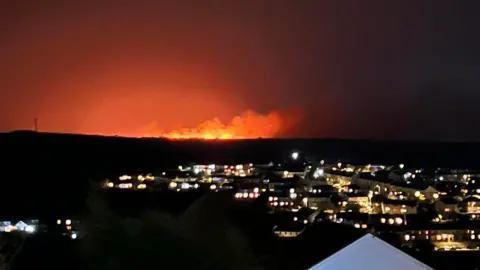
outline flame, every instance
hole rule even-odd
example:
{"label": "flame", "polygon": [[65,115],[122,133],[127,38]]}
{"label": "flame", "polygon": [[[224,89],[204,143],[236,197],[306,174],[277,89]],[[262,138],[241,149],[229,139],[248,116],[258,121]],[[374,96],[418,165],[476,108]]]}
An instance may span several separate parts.
{"label": "flame", "polygon": [[249,110],[240,115],[235,117],[226,125],[216,118],[200,123],[196,128],[183,128],[164,133],[160,131],[154,122],[148,129],[147,136],[154,137],[162,137],[170,139],[203,139],[207,140],[220,139],[228,140],[229,139],[243,139],[266,138],[274,138],[280,134],[284,121],[279,113],[274,111],[264,115]]}

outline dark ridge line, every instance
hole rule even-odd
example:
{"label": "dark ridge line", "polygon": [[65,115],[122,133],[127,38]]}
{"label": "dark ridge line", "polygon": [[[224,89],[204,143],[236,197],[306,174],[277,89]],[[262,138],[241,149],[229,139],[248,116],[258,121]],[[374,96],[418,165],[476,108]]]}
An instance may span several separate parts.
{"label": "dark ridge line", "polygon": [[445,141],[437,140],[433,141],[411,140],[385,140],[361,138],[357,139],[341,138],[328,137],[322,138],[300,137],[261,138],[233,139],[203,139],[199,138],[183,139],[173,139],[162,137],[132,137],[122,136],[104,135],[92,134],[70,133],[39,132],[28,130],[16,130],[14,131],[0,133],[0,137],[17,135],[34,136],[60,136],[67,137],[90,138],[117,139],[137,141],[149,141],[176,142],[191,142],[214,143],[246,142],[259,141],[301,141],[305,142],[310,141],[316,141],[358,143],[362,142],[366,143],[383,144],[381,143],[394,144],[416,144],[443,145],[447,144],[454,145],[476,145],[480,146],[480,142],[470,141]]}

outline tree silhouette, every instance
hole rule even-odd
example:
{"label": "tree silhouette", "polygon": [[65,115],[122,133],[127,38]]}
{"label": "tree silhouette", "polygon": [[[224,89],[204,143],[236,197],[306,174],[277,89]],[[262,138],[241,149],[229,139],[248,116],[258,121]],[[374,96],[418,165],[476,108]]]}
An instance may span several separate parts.
{"label": "tree silhouette", "polygon": [[13,232],[14,233],[4,234],[6,233],[0,235],[0,270],[10,270],[15,258],[22,249],[25,241],[24,237],[21,233]]}
{"label": "tree silhouette", "polygon": [[230,194],[214,193],[208,194],[197,201],[179,217],[174,217],[165,212],[151,211],[146,211],[137,218],[123,218],[110,209],[98,191],[94,191],[87,197],[87,207],[89,212],[82,222],[81,231],[85,232],[85,236],[80,241],[81,246],[80,253],[86,264],[86,269],[229,269],[259,269],[256,258],[252,253],[246,238],[236,224],[230,222],[231,198]]}

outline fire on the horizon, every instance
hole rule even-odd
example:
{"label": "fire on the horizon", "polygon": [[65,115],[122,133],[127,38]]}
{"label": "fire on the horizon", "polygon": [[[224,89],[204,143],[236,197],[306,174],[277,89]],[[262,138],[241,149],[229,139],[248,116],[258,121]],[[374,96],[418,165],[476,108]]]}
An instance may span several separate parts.
{"label": "fire on the horizon", "polygon": [[203,139],[207,140],[218,139],[222,139],[226,140],[233,139],[274,138],[278,136],[282,129],[284,122],[281,115],[277,112],[271,112],[265,115],[257,113],[253,111],[247,111],[233,118],[229,123],[225,124],[216,118],[202,122],[197,127],[191,128],[183,128],[166,132],[162,132],[159,128],[154,125],[149,127],[146,136],[153,137],[162,137],[170,139]]}

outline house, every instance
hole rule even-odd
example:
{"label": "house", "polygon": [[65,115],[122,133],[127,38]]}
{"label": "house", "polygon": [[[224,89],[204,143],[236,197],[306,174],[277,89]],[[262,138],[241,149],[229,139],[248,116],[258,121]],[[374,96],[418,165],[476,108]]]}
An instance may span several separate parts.
{"label": "house", "polygon": [[[451,222],[430,224],[424,223],[418,223],[414,224],[410,223],[406,226],[394,228],[402,246],[414,247],[422,242],[431,242],[433,250],[446,251],[454,251],[477,250],[480,245],[480,223],[477,221],[469,222]],[[381,230],[377,230],[378,233],[382,234]],[[393,228],[387,229],[391,232]]]}
{"label": "house", "polygon": [[307,224],[312,221],[314,217],[312,217],[314,213],[312,210],[303,208],[296,212],[279,212],[274,214],[273,218],[276,225],[272,229],[273,233],[279,237],[296,237],[304,231]]}
{"label": "house", "polygon": [[293,183],[292,178],[282,178],[282,177],[272,173],[268,173],[263,179],[262,181],[265,185],[266,191],[274,192],[281,191],[292,188],[294,184]]}
{"label": "house", "polygon": [[308,166],[305,163],[301,162],[288,162],[282,165],[269,167],[267,172],[278,176],[284,178],[292,178],[295,176],[303,178],[305,177],[308,170]]}
{"label": "house", "polygon": [[435,202],[435,208],[439,214],[448,219],[453,214],[457,212],[458,212],[458,206],[459,202],[456,198],[444,196]]}
{"label": "house", "polygon": [[378,172],[365,173],[361,173],[357,174],[352,177],[352,184],[354,184],[362,188],[363,189],[367,189],[374,190],[374,188],[378,186],[378,188],[377,192],[383,192],[383,189],[380,189],[382,184],[386,184],[392,182],[392,180],[389,180],[389,176],[390,172],[388,171],[376,171]]}
{"label": "house", "polygon": [[200,184],[192,182],[188,182],[180,181],[182,182],[175,181],[171,181],[168,186],[168,189],[173,191],[182,192],[198,189]]}
{"label": "house", "polygon": [[361,173],[351,179],[353,183],[363,188],[367,188],[373,191],[375,195],[384,195],[388,196],[391,192],[402,192],[406,198],[413,199],[417,198],[421,200],[433,200],[439,197],[439,191],[427,183],[419,179],[417,180],[419,181],[399,180],[394,177],[395,173],[387,171],[380,171],[373,173]]}
{"label": "house", "polygon": [[349,194],[354,194],[363,193],[367,192],[368,194],[368,190],[364,190],[359,187],[358,185],[351,184],[349,185],[343,186],[338,190],[341,192],[343,192]]}
{"label": "house", "polygon": [[480,196],[475,195],[465,198],[459,205],[459,209],[460,207],[461,212],[468,214],[480,214]]}
{"label": "house", "polygon": [[392,270],[403,270],[407,269],[412,270],[433,270],[433,269],[380,239],[370,234],[367,234],[361,238],[324,260],[310,268],[310,270],[335,270],[339,269],[346,270],[383,270],[387,269]]}
{"label": "house", "polygon": [[338,189],[330,185],[326,184],[324,185],[311,185],[309,189],[307,190],[311,193],[315,193],[332,194],[338,193]]}
{"label": "house", "polygon": [[435,181],[442,181],[455,183],[459,183],[466,182],[470,177],[469,173],[468,171],[456,170],[441,168],[439,169],[438,169],[433,172]]}
{"label": "house", "polygon": [[273,209],[276,210],[290,210],[295,207],[295,203],[297,199],[297,195],[296,193],[292,193],[291,190],[279,190],[281,191],[271,192],[267,192],[266,195],[268,195],[268,206]]}
{"label": "house", "polygon": [[370,206],[370,199],[367,194],[363,194],[359,193],[355,194],[356,193],[350,193],[352,194],[348,194],[347,203],[350,205],[358,205],[360,213],[369,213],[371,209]]}
{"label": "house", "polygon": [[288,177],[297,176],[303,178],[305,177],[307,173],[311,168],[311,165],[310,167],[304,162],[295,161],[293,162],[287,162],[283,164],[283,169],[288,173],[284,173],[284,177]]}
{"label": "house", "polygon": [[463,190],[465,194],[474,195],[480,195],[480,178],[476,177],[471,178],[466,185]]}
{"label": "house", "polygon": [[385,230],[389,231],[395,228],[397,228],[405,226],[410,222],[418,218],[418,215],[393,214],[372,214],[374,215],[369,215],[369,224],[372,224],[373,227],[375,227],[375,231],[380,231]]}
{"label": "house", "polygon": [[368,229],[371,222],[371,218],[368,214],[364,213],[352,212],[347,212],[343,213],[340,213],[336,214],[336,217],[335,222],[340,223],[352,226],[358,229]]}
{"label": "house", "polygon": [[467,185],[463,183],[462,183],[444,181],[442,182],[437,182],[435,185],[435,189],[437,189],[441,195],[457,196],[462,195],[462,190],[466,190],[465,189]]}
{"label": "house", "polygon": [[420,191],[425,197],[428,200],[434,200],[438,198],[439,192],[438,190],[431,186],[428,186],[427,188],[422,191]]}
{"label": "house", "polygon": [[352,177],[356,174],[352,171],[343,171],[334,167],[335,168],[328,169],[324,169],[324,174],[327,180],[327,182],[335,186],[340,186],[338,187],[349,185],[352,183]]}
{"label": "house", "polygon": [[259,184],[252,182],[253,183],[248,182],[244,182],[242,183],[236,183],[236,192],[234,196],[235,200],[253,200],[259,197],[261,192],[261,188]]}
{"label": "house", "polygon": [[334,204],[331,199],[331,195],[330,194],[322,193],[309,193],[306,198],[305,196],[302,201],[304,205],[304,206],[314,210],[324,211],[335,212],[338,208],[339,210],[339,205]]}
{"label": "house", "polygon": [[374,205],[374,212],[376,213],[387,214],[396,214],[394,215],[403,214],[416,214],[417,212],[417,208],[418,204],[417,201],[400,200],[396,200],[384,199],[384,200],[380,202],[376,202]]}
{"label": "house", "polygon": [[290,224],[290,226],[284,225],[286,224],[279,225],[275,225],[272,230],[275,235],[279,237],[285,238],[290,237],[296,237],[300,235],[305,229],[305,224],[296,223],[294,224]]}

